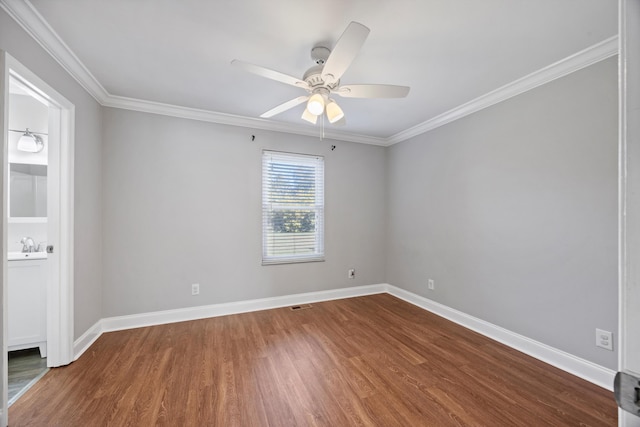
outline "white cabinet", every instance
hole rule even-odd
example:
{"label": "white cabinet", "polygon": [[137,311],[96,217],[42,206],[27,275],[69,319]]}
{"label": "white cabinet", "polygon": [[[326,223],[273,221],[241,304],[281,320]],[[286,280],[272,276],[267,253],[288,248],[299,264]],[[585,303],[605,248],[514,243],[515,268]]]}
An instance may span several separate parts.
{"label": "white cabinet", "polygon": [[42,358],[46,356],[46,259],[27,259],[8,262],[8,351],[39,347]]}

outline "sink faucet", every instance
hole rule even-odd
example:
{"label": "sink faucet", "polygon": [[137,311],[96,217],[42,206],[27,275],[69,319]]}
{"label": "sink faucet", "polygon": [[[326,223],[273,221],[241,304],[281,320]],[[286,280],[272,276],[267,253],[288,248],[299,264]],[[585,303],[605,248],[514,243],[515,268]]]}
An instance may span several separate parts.
{"label": "sink faucet", "polygon": [[25,237],[19,242],[23,244],[22,252],[34,252],[35,250],[35,243],[33,239],[29,237]]}

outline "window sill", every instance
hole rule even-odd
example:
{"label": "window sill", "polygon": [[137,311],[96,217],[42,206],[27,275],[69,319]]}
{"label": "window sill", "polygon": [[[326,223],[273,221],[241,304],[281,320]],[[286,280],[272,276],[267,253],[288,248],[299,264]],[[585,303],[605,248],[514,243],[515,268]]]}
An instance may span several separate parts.
{"label": "window sill", "polygon": [[290,258],[282,259],[262,260],[262,265],[265,266],[273,265],[290,264],[307,263],[318,262],[322,262],[326,261],[324,257],[308,257],[306,258]]}

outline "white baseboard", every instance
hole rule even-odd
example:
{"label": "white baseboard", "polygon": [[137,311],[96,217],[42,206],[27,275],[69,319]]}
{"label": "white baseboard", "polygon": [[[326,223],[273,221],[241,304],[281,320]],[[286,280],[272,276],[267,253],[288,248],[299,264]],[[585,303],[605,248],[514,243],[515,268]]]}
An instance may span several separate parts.
{"label": "white baseboard", "polygon": [[77,360],[101,335],[103,332],[102,323],[103,319],[100,319],[80,337],[74,341],[74,356],[73,361]]}
{"label": "white baseboard", "polygon": [[542,361],[609,390],[613,389],[614,371],[531,339],[408,291],[388,284],[375,284],[377,285],[362,286],[243,301],[234,302],[106,318],[100,320],[74,342],[74,360],[81,356],[102,333],[170,323],[264,310],[294,305],[376,294],[385,292],[497,341]]}
{"label": "white baseboard", "polygon": [[387,285],[387,292],[392,295],[481,334],[535,358],[611,391],[613,391],[613,382],[616,372],[586,360],[495,325],[408,291],[391,285]]}
{"label": "white baseboard", "polygon": [[103,332],[116,331],[213,317],[284,307],[292,305],[319,302],[387,292],[386,284],[379,284],[297,294],[275,297],[201,306],[105,318],[100,320],[74,342],[74,360],[78,359]]}
{"label": "white baseboard", "polygon": [[386,285],[370,285],[298,294],[218,304],[146,313],[108,318],[102,319],[103,331],[107,332],[170,323],[249,312],[283,307],[292,305],[325,301],[386,292]]}

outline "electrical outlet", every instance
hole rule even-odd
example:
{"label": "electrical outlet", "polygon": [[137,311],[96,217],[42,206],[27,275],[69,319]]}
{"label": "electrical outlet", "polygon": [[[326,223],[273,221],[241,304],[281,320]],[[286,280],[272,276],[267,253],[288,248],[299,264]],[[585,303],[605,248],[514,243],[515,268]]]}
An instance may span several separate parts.
{"label": "electrical outlet", "polygon": [[432,279],[428,279],[428,289],[430,290],[434,290],[435,286],[434,284],[434,280]]}
{"label": "electrical outlet", "polygon": [[350,279],[354,279],[355,277],[355,269],[349,269],[348,272],[348,278]]}
{"label": "electrical outlet", "polygon": [[612,332],[606,331],[600,329],[596,329],[596,346],[612,351],[613,350]]}
{"label": "electrical outlet", "polygon": [[199,295],[199,284],[196,283],[191,285],[191,289],[192,295]]}

